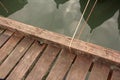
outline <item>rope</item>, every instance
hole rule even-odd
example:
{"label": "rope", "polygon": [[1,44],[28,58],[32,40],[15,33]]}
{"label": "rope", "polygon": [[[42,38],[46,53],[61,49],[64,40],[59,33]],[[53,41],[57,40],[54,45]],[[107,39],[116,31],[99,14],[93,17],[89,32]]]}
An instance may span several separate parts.
{"label": "rope", "polygon": [[98,0],[96,0],[88,16],[81,29],[79,33],[78,39],[79,39],[86,25],[85,22],[89,22],[88,21],[96,5]]}
{"label": "rope", "polygon": [[79,28],[81,22],[85,13],[90,2],[90,0],[88,0],[84,10],[82,15],[75,29],[75,31],[73,35],[69,45],[69,50],[71,46],[76,34]]}
{"label": "rope", "polygon": [[1,1],[0,0],[0,4],[4,9],[8,14],[8,10],[7,9]]}

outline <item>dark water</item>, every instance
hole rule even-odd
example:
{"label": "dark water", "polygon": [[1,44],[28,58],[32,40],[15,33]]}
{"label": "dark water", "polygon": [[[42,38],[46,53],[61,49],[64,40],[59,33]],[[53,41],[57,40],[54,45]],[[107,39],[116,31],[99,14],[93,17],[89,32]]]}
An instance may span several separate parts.
{"label": "dark water", "polygon": [[[0,4],[0,15],[13,19],[19,21],[24,22],[24,23],[39,27],[52,31],[63,34],[68,36],[72,36],[74,32],[78,22],[80,18],[85,6],[87,2],[87,0],[0,0],[2,4]],[[81,28],[81,27],[85,22],[85,28],[80,37],[80,39],[86,41],[100,45],[106,47],[118,50],[120,51],[120,36],[119,32],[120,28],[120,13],[119,15],[120,9],[120,0],[98,0],[97,4],[94,9],[88,21],[86,23],[85,20],[86,20],[95,1],[96,0],[91,0],[88,8],[85,14],[79,29],[77,33],[76,38],[79,36],[79,32]]]}

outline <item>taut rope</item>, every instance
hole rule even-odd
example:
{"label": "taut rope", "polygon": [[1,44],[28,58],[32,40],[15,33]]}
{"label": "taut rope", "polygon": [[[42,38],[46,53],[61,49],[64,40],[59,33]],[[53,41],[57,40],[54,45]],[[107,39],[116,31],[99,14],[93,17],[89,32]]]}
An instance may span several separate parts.
{"label": "taut rope", "polygon": [[[88,0],[86,5],[83,11],[83,13],[75,29],[75,31],[73,35],[69,45],[69,49],[70,49],[73,41],[78,30],[84,15],[87,9],[90,2],[90,0]],[[87,18],[86,21],[88,21],[95,7],[98,0],[96,0]],[[83,25],[84,26],[82,26],[80,31],[79,34],[78,38],[79,38],[83,31],[85,27],[85,21]]]}
{"label": "taut rope", "polygon": [[76,34],[79,28],[81,22],[86,11],[90,2],[90,0],[88,0],[84,10],[82,15],[75,29],[75,31],[73,35],[69,45],[69,50],[71,46]]}
{"label": "taut rope", "polygon": [[4,9],[8,14],[8,10],[0,0],[0,4]]}
{"label": "taut rope", "polygon": [[87,23],[89,19],[96,5],[98,0],[96,0],[88,16],[81,28],[79,34],[78,39],[79,39],[84,29],[86,24],[85,23],[86,21]]}

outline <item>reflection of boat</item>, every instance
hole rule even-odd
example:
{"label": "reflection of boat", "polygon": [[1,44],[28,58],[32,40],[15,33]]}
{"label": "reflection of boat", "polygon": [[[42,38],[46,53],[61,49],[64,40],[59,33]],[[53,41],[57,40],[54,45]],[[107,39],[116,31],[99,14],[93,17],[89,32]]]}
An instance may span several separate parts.
{"label": "reflection of boat", "polygon": [[27,4],[27,0],[11,0],[13,1],[7,0],[0,0],[0,15],[4,16],[8,16],[17,11],[21,9]]}
{"label": "reflection of boat", "polygon": [[1,27],[0,31],[0,79],[13,80],[63,80],[66,76],[66,80],[84,80],[88,77],[88,80],[108,80],[106,79],[115,80],[120,80],[120,67],[119,69],[120,63],[120,52],[105,48],[89,43],[75,39],[74,39],[72,44],[70,48],[69,43],[71,42],[71,38],[66,36],[62,35],[49,31],[28,25],[15,21],[6,18],[0,17],[0,29]]}

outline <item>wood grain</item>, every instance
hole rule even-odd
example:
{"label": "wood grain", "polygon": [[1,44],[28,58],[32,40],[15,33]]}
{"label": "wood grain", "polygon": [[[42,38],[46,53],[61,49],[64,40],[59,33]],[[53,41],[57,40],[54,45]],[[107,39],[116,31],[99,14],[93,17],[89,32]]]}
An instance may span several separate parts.
{"label": "wood grain", "polygon": [[3,60],[7,57],[17,44],[22,38],[23,36],[17,33],[15,33],[5,44],[1,49],[0,47],[0,65],[3,61]]}
{"label": "wood grain", "polygon": [[96,62],[93,67],[88,80],[107,80],[110,70],[111,69],[107,66],[103,64],[99,63]]}
{"label": "wood grain", "polygon": [[[21,32],[27,35],[32,36],[38,39],[38,40],[41,39],[45,40],[45,42],[51,44],[55,44],[59,46],[59,47],[61,46],[67,48],[68,48],[71,40],[71,38],[66,36],[62,35],[52,32],[45,30],[35,27],[28,25],[15,21],[11,20],[6,18],[0,17],[0,26],[4,26],[4,28],[10,29]],[[73,51],[77,51],[81,53],[81,51],[84,52],[86,53],[84,54],[96,56],[101,58],[104,59],[108,60],[110,62],[117,63],[115,64],[120,64],[120,52],[109,49],[93,44],[89,43],[79,40],[74,39],[72,44],[71,47],[71,48]]]}
{"label": "wood grain", "polygon": [[10,38],[13,33],[12,31],[6,30],[0,37],[0,47],[2,47],[6,41]]}
{"label": "wood grain", "polygon": [[69,52],[64,50],[59,56],[55,64],[51,70],[46,80],[64,80],[62,79],[66,76],[65,75],[69,69],[75,57],[75,55],[71,53],[69,53]]}
{"label": "wood grain", "polygon": [[25,53],[26,51],[30,46],[33,42],[33,40],[29,38],[24,38],[16,47],[7,58],[0,66],[0,78],[4,79],[14,67],[16,64]]}
{"label": "wood grain", "polygon": [[45,76],[52,63],[58,54],[60,50],[59,48],[52,46],[48,46],[47,48],[43,53],[43,54],[38,61],[35,66],[30,73],[26,79],[27,80],[42,80],[43,76]]}
{"label": "wood grain", "polygon": [[34,43],[26,53],[24,57],[21,59],[19,63],[11,73],[8,77],[7,80],[22,80],[31,66],[32,66],[33,63],[36,59],[41,53],[44,49],[45,47],[45,45],[41,45],[37,42],[34,42]]}
{"label": "wood grain", "polygon": [[114,70],[112,75],[111,80],[120,80],[120,70]]}
{"label": "wood grain", "polygon": [[0,28],[0,36],[4,31],[4,29]]}
{"label": "wood grain", "polygon": [[66,79],[67,80],[85,80],[86,76],[89,71],[89,69],[92,63],[92,59],[90,58],[86,58],[82,56],[78,56],[71,68]]}

